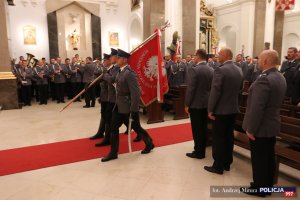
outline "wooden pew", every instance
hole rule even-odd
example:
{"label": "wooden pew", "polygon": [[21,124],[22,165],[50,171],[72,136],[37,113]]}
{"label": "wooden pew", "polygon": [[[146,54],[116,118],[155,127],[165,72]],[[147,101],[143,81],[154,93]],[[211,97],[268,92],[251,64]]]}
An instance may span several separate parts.
{"label": "wooden pew", "polygon": [[185,85],[181,85],[183,86],[176,87],[172,87],[170,88],[168,93],[165,96],[165,98],[164,103],[167,105],[172,106],[173,109],[175,113],[174,114],[174,118],[172,119],[176,120],[189,118],[188,114],[185,111],[185,98],[187,86]]}
{"label": "wooden pew", "polygon": [[141,101],[140,104],[140,108],[144,109],[143,110],[143,114],[148,116],[147,124],[157,123],[162,122],[164,122],[164,113],[162,109],[162,103],[158,103],[157,99],[156,101],[155,101],[146,107],[142,105]]}

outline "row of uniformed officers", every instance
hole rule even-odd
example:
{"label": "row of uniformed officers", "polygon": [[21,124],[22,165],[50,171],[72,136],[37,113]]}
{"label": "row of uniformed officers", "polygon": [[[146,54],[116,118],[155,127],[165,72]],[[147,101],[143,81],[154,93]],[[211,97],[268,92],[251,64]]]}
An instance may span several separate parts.
{"label": "row of uniformed officers", "polygon": [[[177,55],[175,61],[172,60],[170,54],[166,54],[165,57],[165,65],[167,73],[169,86],[173,87],[177,87],[181,85],[185,85],[187,83],[187,79],[189,79],[187,71],[195,62],[195,60],[194,62],[195,56],[187,55],[185,59],[181,59],[181,55]],[[253,82],[261,72],[258,65],[257,60],[258,62],[258,58],[256,57],[252,59],[251,57],[247,56],[245,60],[245,62],[242,54],[238,54],[236,57],[234,62],[242,69],[243,75],[243,79],[250,82]],[[219,68],[220,64],[218,60],[218,55],[212,55],[207,59],[207,63],[209,67],[211,67],[214,71],[218,66]]]}
{"label": "row of uniformed officers", "polygon": [[[65,59],[64,65],[60,57],[51,59],[49,65],[43,60],[38,61],[35,67],[29,67],[27,61],[28,60],[21,59],[19,63],[13,66],[12,71],[17,78],[19,86],[20,93],[19,97],[20,101],[24,103],[24,106],[31,105],[31,101],[33,94],[33,90],[38,101],[42,104],[47,104],[49,96],[58,103],[64,103],[65,96],[67,93],[68,99],[75,97],[78,93],[98,76],[102,68],[98,61],[94,63],[91,57],[87,57],[85,62],[79,62],[77,55],[71,61],[69,58]],[[94,86],[85,95],[85,108],[94,107],[96,96]],[[76,101],[81,101],[79,97]]]}

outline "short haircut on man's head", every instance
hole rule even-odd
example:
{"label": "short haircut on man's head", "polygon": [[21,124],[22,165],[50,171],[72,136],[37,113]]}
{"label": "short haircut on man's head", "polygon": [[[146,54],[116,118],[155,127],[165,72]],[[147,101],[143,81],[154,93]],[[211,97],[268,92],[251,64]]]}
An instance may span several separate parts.
{"label": "short haircut on man's head", "polygon": [[293,52],[296,53],[298,52],[298,49],[295,47],[289,47],[288,49],[295,51]]}
{"label": "short haircut on man's head", "polygon": [[90,57],[85,58],[90,61],[92,61],[92,58]]}
{"label": "short haircut on man's head", "polygon": [[264,59],[266,59],[266,60],[269,65],[274,65],[274,67],[277,63],[278,65],[279,59],[279,55],[277,51],[275,50],[264,50],[261,54],[260,56]]}
{"label": "short haircut on man's head", "polygon": [[70,58],[66,58],[65,61],[70,60]]}
{"label": "short haircut on man's head", "polygon": [[203,59],[206,59],[207,57],[207,53],[205,49],[198,49],[196,52],[196,56],[198,56]]}

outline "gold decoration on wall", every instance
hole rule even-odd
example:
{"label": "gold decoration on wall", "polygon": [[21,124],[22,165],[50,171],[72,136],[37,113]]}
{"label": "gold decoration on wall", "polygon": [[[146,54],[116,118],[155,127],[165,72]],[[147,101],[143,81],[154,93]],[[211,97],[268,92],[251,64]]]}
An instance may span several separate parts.
{"label": "gold decoration on wall", "polygon": [[34,26],[26,25],[28,26],[24,26],[23,29],[24,44],[27,45],[36,45],[36,28]]}
{"label": "gold decoration on wall", "polygon": [[118,47],[119,45],[119,36],[118,32],[109,32],[109,45],[112,46]]}
{"label": "gold decoration on wall", "polygon": [[219,42],[219,38],[216,26],[216,22],[214,10],[213,9],[209,9],[206,5],[205,0],[201,0],[200,5],[200,41],[200,48],[202,48],[206,50],[209,54],[215,54]]}

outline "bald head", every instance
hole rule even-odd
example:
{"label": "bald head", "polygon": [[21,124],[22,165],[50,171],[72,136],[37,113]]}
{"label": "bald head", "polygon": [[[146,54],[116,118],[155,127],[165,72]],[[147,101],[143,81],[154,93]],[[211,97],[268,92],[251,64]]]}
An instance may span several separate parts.
{"label": "bald head", "polygon": [[234,59],[233,58],[233,54],[231,49],[226,47],[224,48],[223,48],[220,50],[218,58],[219,58],[219,62],[222,64],[227,61],[230,60]]}
{"label": "bald head", "polygon": [[265,50],[260,54],[259,59],[259,63],[261,70],[265,70],[273,67],[277,67],[275,66],[278,64],[279,60],[279,55],[277,51],[273,50]]}

